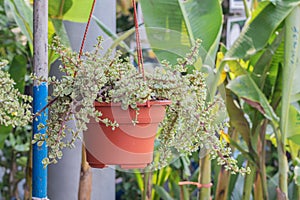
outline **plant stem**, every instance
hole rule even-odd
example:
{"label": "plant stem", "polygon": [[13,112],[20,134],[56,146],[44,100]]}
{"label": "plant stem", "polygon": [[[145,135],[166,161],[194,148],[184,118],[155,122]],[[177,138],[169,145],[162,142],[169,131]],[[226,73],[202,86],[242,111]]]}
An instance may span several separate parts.
{"label": "plant stem", "polygon": [[152,172],[145,172],[144,175],[144,188],[142,196],[142,200],[150,200],[152,195],[151,196],[152,192]]}
{"label": "plant stem", "polygon": [[251,14],[251,12],[248,5],[246,0],[243,0],[244,8],[246,17],[249,18]]}
{"label": "plant stem", "polygon": [[26,175],[25,180],[26,178],[26,183],[24,191],[24,199],[32,199],[32,154],[33,148],[32,150],[32,145],[28,145],[30,146],[29,153],[28,151],[29,154],[26,167]]}
{"label": "plant stem", "polygon": [[[200,159],[199,164],[200,169],[199,173],[198,182],[201,184],[210,184],[211,182],[211,163],[210,156],[208,153],[204,158]],[[201,188],[198,195],[198,199],[201,200],[210,200],[211,192],[211,188],[209,187],[207,188]]]}
{"label": "plant stem", "polygon": [[34,114],[33,118],[35,118],[40,115],[41,115],[42,111],[43,112],[54,103],[58,100],[58,96],[52,99],[51,100],[51,101],[47,103],[48,104],[41,109],[41,110]]}
{"label": "plant stem", "polygon": [[[288,163],[286,155],[285,145],[285,141],[282,139],[282,135],[278,125],[274,122],[272,124],[275,134],[277,143],[278,162],[279,167],[278,171],[279,175],[279,192],[282,193],[287,198],[288,194]],[[278,190],[277,192],[277,195],[282,195],[282,194],[278,194]]]}
{"label": "plant stem", "polygon": [[218,176],[218,181],[216,191],[216,195],[215,199],[222,200],[227,200],[228,192],[229,187],[228,186],[230,182],[231,175],[229,171],[226,171],[224,167],[222,166],[221,165],[221,169]]}
{"label": "plant stem", "polygon": [[260,155],[258,158],[256,162],[257,162],[258,170],[256,174],[256,179],[254,183],[254,199],[268,199],[267,181],[266,178],[265,159],[265,139],[266,129],[268,122],[268,120],[263,120],[263,122],[260,128],[258,140],[257,145],[257,154]]}
{"label": "plant stem", "polygon": [[296,188],[297,186],[296,191],[297,189],[296,196],[297,194],[296,198],[299,199],[300,199],[300,186],[297,185]]}
{"label": "plant stem", "polygon": [[282,143],[278,143],[277,149],[278,153],[279,173],[279,189],[284,193],[287,198],[288,195],[288,163],[286,155],[286,152],[284,147]]}
{"label": "plant stem", "polygon": [[256,172],[256,168],[252,163],[248,161],[248,162],[247,166],[250,167],[251,171],[250,174],[246,174],[244,182],[243,194],[243,198],[241,199],[246,200],[250,200],[252,189],[253,182]]}

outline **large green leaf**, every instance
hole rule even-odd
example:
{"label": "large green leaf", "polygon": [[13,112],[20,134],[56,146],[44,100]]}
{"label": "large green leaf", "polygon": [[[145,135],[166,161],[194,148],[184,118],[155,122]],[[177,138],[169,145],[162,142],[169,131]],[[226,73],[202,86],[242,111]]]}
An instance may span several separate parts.
{"label": "large green leaf", "polygon": [[129,53],[132,53],[130,47],[123,41],[126,39],[130,36],[135,32],[135,28],[132,28],[128,30],[120,35],[119,36],[115,33],[100,20],[95,16],[93,14],[92,18],[96,23],[101,30],[108,36],[115,41],[113,43],[107,51],[107,53],[113,50],[119,45],[123,48]]}
{"label": "large green leaf", "polygon": [[71,8],[73,3],[72,0],[50,0],[48,3],[48,13],[50,18],[56,19],[60,19],[62,20],[65,13]]}
{"label": "large green leaf", "polygon": [[228,88],[241,98],[247,103],[251,106],[255,108],[260,112],[268,119],[274,121],[278,121],[278,118],[272,108],[269,104],[268,101],[265,96],[254,82],[249,75],[241,75],[230,82],[227,86],[227,88]]}
{"label": "large green leaf", "polygon": [[287,133],[287,138],[294,142],[295,143],[299,145],[300,145],[300,114],[299,110],[296,109],[294,105],[296,104],[294,104],[289,107],[287,126],[287,130],[286,135]]}
{"label": "large green leaf", "polygon": [[173,200],[173,199],[169,194],[164,188],[160,186],[154,185],[155,192],[159,195],[161,199],[166,200]]}
{"label": "large green leaf", "polygon": [[235,129],[240,133],[242,137],[245,141],[248,146],[250,143],[250,126],[246,118],[245,117],[243,110],[236,105],[234,98],[230,91],[231,90],[226,89],[226,107],[230,118],[230,122]]}
{"label": "large green leaf", "polygon": [[284,60],[283,75],[282,99],[281,116],[281,123],[282,141],[285,141],[285,138],[289,138],[296,143],[299,144],[300,134],[299,127],[300,129],[300,121],[299,114],[300,108],[299,99],[294,98],[300,95],[300,83],[299,79],[300,67],[300,4],[291,13],[286,20],[285,54]]}
{"label": "large green leaf", "polygon": [[177,58],[186,54],[191,46],[190,35],[192,34],[188,31],[180,5],[180,3],[176,0],[154,0],[150,1],[146,0],[142,0],[141,3],[147,35],[149,41],[152,48],[159,60],[164,60],[166,59],[172,63],[175,63]]}
{"label": "large green leaf", "polygon": [[7,126],[0,125],[0,148],[2,149],[4,145],[4,143],[6,139],[11,132],[12,131],[12,127],[11,126],[7,127]]}
{"label": "large green leaf", "polygon": [[[72,6],[64,15],[64,20],[66,20],[76,22],[87,22],[91,9],[93,1],[94,0],[72,0],[73,2]],[[93,12],[97,12],[96,8]]]}
{"label": "large green leaf", "polygon": [[242,198],[243,196],[243,187],[245,179],[245,177],[239,174],[237,179],[234,185],[234,188],[231,194],[230,199],[233,200],[240,200],[244,198]]}
{"label": "large green leaf", "polygon": [[33,43],[33,12],[31,7],[23,0],[4,0],[6,8],[6,12],[7,12],[13,15],[15,21],[20,28],[22,32],[26,37],[29,40],[31,47]]}
{"label": "large green leaf", "polygon": [[[70,46],[69,39],[64,25],[62,20],[58,19],[51,19],[55,32],[55,35],[59,36],[60,39],[63,44],[67,46]],[[51,41],[50,39],[49,41]]]}
{"label": "large green leaf", "polygon": [[220,1],[216,0],[211,0],[193,1],[183,1],[183,9],[182,9],[184,13],[185,19],[186,24],[189,24],[190,30],[192,33],[194,39],[198,38],[202,40],[202,46],[207,54],[204,59],[205,59],[206,63],[212,64],[214,63],[220,39],[222,28],[222,11]]}
{"label": "large green leaf", "polygon": [[297,163],[299,164],[295,167],[294,171],[294,175],[295,177],[294,176],[295,182],[299,187],[300,185],[300,163]]}
{"label": "large green leaf", "polygon": [[[275,39],[271,38],[270,40],[272,40],[270,44],[265,49],[263,53],[254,64],[254,69],[252,74],[252,78],[254,79],[256,83],[266,96],[268,99],[272,94],[274,90],[274,87],[278,73],[278,69],[279,65],[283,63],[284,45],[283,38],[284,32],[282,29],[279,34],[272,34],[274,35],[271,37],[275,37]],[[252,59],[249,61],[252,62]]]}
{"label": "large green leaf", "polygon": [[238,38],[228,52],[227,51],[226,57],[232,59],[244,58],[248,58],[252,55],[261,50],[266,46],[269,39],[272,34],[279,26],[291,12],[295,6],[299,4],[300,2],[299,0],[287,0],[285,1],[276,1],[276,3],[270,2],[265,2],[261,4],[262,8],[257,9],[249,23],[247,23],[242,32]]}
{"label": "large green leaf", "polygon": [[219,41],[220,31],[222,24],[222,15],[220,3],[218,0],[204,0],[200,1],[192,0],[187,1],[169,0],[141,0],[142,9],[148,38],[152,48],[160,60],[167,59],[172,62],[174,62],[178,56],[185,56],[195,39],[201,39],[203,42],[201,51],[200,52],[202,59],[209,60],[205,57],[211,57],[210,60],[214,60]]}
{"label": "large green leaf", "polygon": [[21,55],[15,55],[10,65],[9,72],[11,77],[15,82],[16,83],[15,88],[16,88],[22,93],[24,93],[25,83],[25,77],[27,69],[27,60],[25,56]]}
{"label": "large green leaf", "polygon": [[[48,44],[51,44],[55,36],[58,36],[63,44],[66,46],[70,46],[69,41],[69,39],[66,32],[63,21],[59,19],[53,19],[49,18],[48,21]],[[59,55],[55,53],[55,51],[50,48],[48,50],[48,67],[50,71],[50,67],[54,61],[55,62],[59,57]]]}
{"label": "large green leaf", "polygon": [[277,172],[273,177],[269,177],[268,180],[268,187],[269,199],[276,199],[276,191],[275,193],[277,186],[278,188],[278,184],[277,184],[279,179],[279,175]]}
{"label": "large green leaf", "polygon": [[[84,0],[86,1],[78,0],[52,0],[50,1],[49,2],[49,16],[51,19],[62,20],[66,20],[76,22],[86,22],[88,19],[89,15],[91,11],[93,0]],[[94,10],[95,13],[98,10]]]}

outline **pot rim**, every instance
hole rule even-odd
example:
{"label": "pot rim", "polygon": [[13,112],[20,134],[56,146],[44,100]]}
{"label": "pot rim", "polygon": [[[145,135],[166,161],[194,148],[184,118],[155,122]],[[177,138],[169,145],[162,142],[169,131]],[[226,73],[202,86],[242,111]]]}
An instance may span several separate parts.
{"label": "pot rim", "polygon": [[[143,103],[138,103],[137,105],[138,107],[142,107],[146,106],[144,107],[159,105],[171,105],[172,103],[172,101],[170,100],[150,100],[150,101]],[[95,100],[94,102],[94,106],[99,107],[112,107],[110,106],[116,107],[121,106],[121,103],[115,103],[109,102],[111,103],[103,102],[99,102]]]}

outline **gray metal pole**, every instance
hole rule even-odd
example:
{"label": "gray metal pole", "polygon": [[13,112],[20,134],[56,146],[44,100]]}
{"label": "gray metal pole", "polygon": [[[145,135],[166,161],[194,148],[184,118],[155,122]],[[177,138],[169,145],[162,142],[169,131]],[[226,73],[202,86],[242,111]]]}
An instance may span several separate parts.
{"label": "gray metal pole", "polygon": [[[48,0],[35,0],[34,3],[34,38],[34,72],[36,76],[41,77],[46,80],[48,76],[48,14]],[[38,146],[37,143],[33,145],[33,153],[32,186],[32,199],[47,199],[47,167],[45,168],[42,163],[42,161],[47,155],[47,147],[45,143],[41,146]],[[36,113],[40,111],[43,107],[47,105],[48,89],[47,82],[43,82],[39,84],[36,80],[33,88],[33,112]],[[48,116],[47,110],[45,110],[41,115],[35,118],[33,122],[33,134],[46,134],[46,127],[38,130],[38,125],[41,123],[46,125],[46,121]]]}

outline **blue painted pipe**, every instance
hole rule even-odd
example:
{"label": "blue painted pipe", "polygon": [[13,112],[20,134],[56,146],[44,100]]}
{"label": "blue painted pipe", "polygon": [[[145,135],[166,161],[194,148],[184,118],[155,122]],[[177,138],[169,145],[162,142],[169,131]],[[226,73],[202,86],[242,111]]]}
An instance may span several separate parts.
{"label": "blue painted pipe", "polygon": [[[32,178],[32,197],[39,198],[44,199],[42,198],[47,198],[47,168],[42,164],[42,160],[47,157],[47,147],[45,143],[41,146],[37,146],[37,142],[33,145]],[[44,82],[41,84],[33,87],[33,114],[38,112],[47,105],[48,89],[47,83]],[[48,109],[47,109],[41,113],[41,115],[36,117],[33,122],[33,135],[38,133],[45,134],[47,129],[46,125],[46,121],[48,118]],[[41,122],[45,127],[38,130],[38,126]]]}

